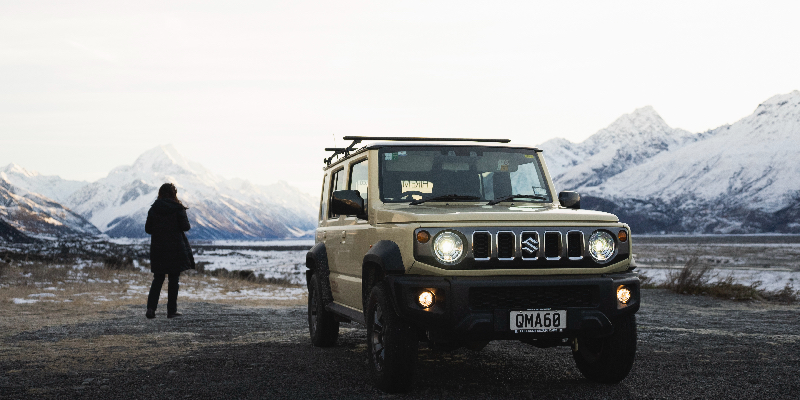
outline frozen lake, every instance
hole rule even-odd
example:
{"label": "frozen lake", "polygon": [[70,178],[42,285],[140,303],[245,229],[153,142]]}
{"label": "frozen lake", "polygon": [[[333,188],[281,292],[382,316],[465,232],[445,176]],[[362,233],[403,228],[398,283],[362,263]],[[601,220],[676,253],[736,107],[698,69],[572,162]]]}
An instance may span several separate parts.
{"label": "frozen lake", "polygon": [[[761,282],[761,287],[768,290],[780,290],[787,284],[800,288],[800,235],[733,235],[729,236],[642,236],[634,238],[634,252],[639,271],[657,282],[664,280],[670,271],[682,267],[689,259],[695,259],[702,265],[712,265],[714,279],[724,279],[731,275],[738,283],[749,285],[755,282]],[[314,244],[313,240],[280,240],[276,241],[211,241],[194,243],[196,261],[204,263],[206,271],[223,268],[229,270],[251,270],[268,278],[283,279],[298,284],[305,284],[305,254]]]}
{"label": "frozen lake", "polygon": [[227,241],[199,242],[192,245],[195,252],[195,262],[203,263],[205,270],[225,269],[230,271],[243,270],[251,270],[257,275],[263,274],[265,278],[281,279],[296,284],[305,284],[305,257],[307,252],[314,244],[314,240],[282,240],[278,241]]}

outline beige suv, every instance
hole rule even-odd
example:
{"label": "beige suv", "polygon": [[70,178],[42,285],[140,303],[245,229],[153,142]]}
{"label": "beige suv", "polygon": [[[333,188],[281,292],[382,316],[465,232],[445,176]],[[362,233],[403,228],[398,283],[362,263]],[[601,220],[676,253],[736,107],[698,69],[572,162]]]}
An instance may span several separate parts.
{"label": "beige suv", "polygon": [[[308,318],[311,341],[316,346],[335,346],[340,322],[357,322],[366,327],[369,358],[376,386],[387,392],[407,391],[412,384],[419,341],[440,349],[468,348],[478,350],[493,340],[516,340],[539,347],[571,346],[576,365],[586,378],[597,382],[616,383],[627,377],[634,361],[636,348],[636,313],[640,304],[639,278],[632,268],[630,228],[611,214],[580,209],[580,196],[574,192],[561,192],[557,198],[540,149],[510,145],[508,140],[344,137],[354,142],[345,148],[326,149],[335,153],[326,160],[315,246],[307,253]],[[366,140],[370,144],[356,148]]]}

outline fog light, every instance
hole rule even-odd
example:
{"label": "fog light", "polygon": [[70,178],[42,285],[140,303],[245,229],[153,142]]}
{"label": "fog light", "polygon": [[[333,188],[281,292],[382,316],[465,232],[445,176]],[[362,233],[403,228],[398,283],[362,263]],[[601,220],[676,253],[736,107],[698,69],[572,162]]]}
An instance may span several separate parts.
{"label": "fog light", "polygon": [[430,239],[430,234],[426,231],[422,230],[417,233],[416,237],[418,242],[423,243],[427,243]]}
{"label": "fog light", "polygon": [[627,288],[624,286],[620,286],[617,291],[617,298],[620,303],[625,304],[630,300],[631,296],[631,291]]}
{"label": "fog light", "polygon": [[424,308],[428,308],[432,306],[435,300],[434,294],[431,292],[426,290],[421,292],[418,298],[418,301],[420,305]]}

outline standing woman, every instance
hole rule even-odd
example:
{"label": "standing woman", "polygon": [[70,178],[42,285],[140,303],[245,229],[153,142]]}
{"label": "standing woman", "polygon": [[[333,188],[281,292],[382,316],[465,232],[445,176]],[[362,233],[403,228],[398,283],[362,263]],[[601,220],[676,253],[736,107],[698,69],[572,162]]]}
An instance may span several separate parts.
{"label": "standing woman", "polygon": [[148,298],[146,317],[150,319],[154,318],[162,286],[165,279],[165,275],[169,275],[168,292],[167,318],[182,316],[177,311],[177,300],[179,285],[179,276],[182,271],[195,268],[195,264],[189,243],[184,233],[190,229],[185,207],[177,197],[177,188],[171,183],[165,183],[159,188],[158,197],[149,210],[145,226],[145,230],[151,237],[150,257],[151,271],[154,275]]}

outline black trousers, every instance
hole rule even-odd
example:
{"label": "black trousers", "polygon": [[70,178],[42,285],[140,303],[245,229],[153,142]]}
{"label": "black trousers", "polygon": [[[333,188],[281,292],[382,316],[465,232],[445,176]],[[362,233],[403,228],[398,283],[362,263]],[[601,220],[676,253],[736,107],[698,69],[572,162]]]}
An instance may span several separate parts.
{"label": "black trousers", "polygon": [[[169,315],[177,312],[177,299],[179,288],[179,279],[180,273],[169,273],[168,292],[168,298],[167,311]],[[160,294],[166,274],[160,274],[156,273],[151,286],[148,298],[147,308],[155,310],[157,309]]]}

